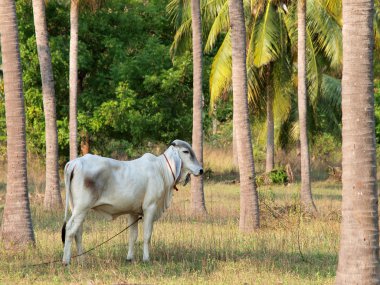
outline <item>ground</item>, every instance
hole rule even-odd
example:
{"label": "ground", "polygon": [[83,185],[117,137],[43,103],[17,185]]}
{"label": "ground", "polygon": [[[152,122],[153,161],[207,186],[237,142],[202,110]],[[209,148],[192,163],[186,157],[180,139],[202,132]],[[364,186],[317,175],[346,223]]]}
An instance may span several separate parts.
{"label": "ground", "polygon": [[[239,188],[237,184],[206,182],[205,189],[208,217],[193,218],[190,214],[190,186],[180,188],[179,192],[175,192],[172,205],[159,221],[155,224],[151,248],[151,263],[142,263],[142,227],[139,227],[139,241],[136,245],[137,260],[133,263],[126,263],[128,233],[124,233],[87,255],[81,260],[74,260],[68,268],[62,266],[59,262],[47,265],[30,266],[37,263],[61,259],[63,250],[60,234],[64,214],[63,209],[53,213],[48,213],[43,210],[42,196],[43,184],[31,180],[31,200],[33,221],[36,238],[36,246],[24,251],[12,252],[0,246],[0,284],[333,284],[336,270],[338,254],[341,193],[341,184],[334,182],[313,182],[313,193],[319,213],[317,217],[308,217],[299,213],[299,183],[286,186],[266,186],[260,188],[261,229],[251,234],[241,234],[238,229],[239,209]],[[126,217],[121,217],[110,223],[92,211],[85,222],[83,243],[86,250],[102,242],[124,228],[127,223]],[[0,184],[0,215],[4,204],[5,183]]]}

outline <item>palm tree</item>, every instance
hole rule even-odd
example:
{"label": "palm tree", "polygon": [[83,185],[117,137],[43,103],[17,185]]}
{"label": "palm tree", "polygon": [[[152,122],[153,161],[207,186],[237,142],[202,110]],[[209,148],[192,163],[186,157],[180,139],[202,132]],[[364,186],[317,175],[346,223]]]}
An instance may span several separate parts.
{"label": "palm tree", "polygon": [[247,80],[246,57],[246,35],[244,9],[242,0],[229,0],[229,13],[231,25],[232,59],[232,74],[233,96],[233,109],[234,123],[236,128],[238,160],[240,176],[240,217],[239,226],[240,230],[245,232],[254,230],[259,227],[259,212],[258,193],[256,188],[254,163],[253,158],[251,136],[248,112],[248,100],[247,96],[248,92]]}
{"label": "palm tree", "polygon": [[[203,164],[203,134],[202,111],[203,107],[202,100],[203,96],[202,91],[202,32],[200,6],[200,0],[192,0],[191,3],[192,25],[193,59],[193,122],[192,145],[195,153],[201,164]],[[193,177],[191,184],[192,208],[193,214],[202,214],[206,213],[203,183],[203,176]]]}
{"label": "palm tree", "polygon": [[5,0],[0,2],[0,27],[5,97],[7,137],[7,161],[8,165],[7,178],[7,187],[6,198],[1,229],[1,238],[6,242],[15,245],[25,245],[31,242],[34,243],[34,235],[29,204],[27,183],[26,154],[25,123],[25,119],[24,100],[22,88],[22,77],[18,38],[17,23],[15,5],[14,0]]}
{"label": "palm tree", "polygon": [[[202,25],[200,7],[200,0],[193,0],[189,1],[179,0],[172,0],[167,6],[167,10],[172,19],[173,23],[177,29],[185,22],[185,26],[189,29],[186,31],[192,30],[183,39],[186,44],[182,47],[176,46],[176,39],[175,39],[171,48],[171,52],[172,56],[183,51],[191,48],[189,43],[192,38],[193,60],[193,124],[192,143],[195,153],[201,164],[203,163],[203,124],[202,113],[203,105],[202,82]],[[206,212],[203,183],[203,176],[193,177],[191,182],[192,210],[193,214],[205,214]],[[189,10],[191,7],[191,13]]]}
{"label": "palm tree", "polygon": [[315,213],[316,209],[312,196],[310,181],[310,166],[309,149],[307,133],[307,92],[306,77],[307,77],[306,66],[306,0],[298,0],[298,7],[297,11],[298,21],[298,102],[299,124],[300,134],[301,156],[301,202],[308,212]]}
{"label": "palm tree", "polygon": [[69,114],[69,119],[70,155],[70,159],[74,159],[78,156],[77,133],[77,100],[78,78],[78,30],[79,4],[79,0],[71,0],[70,13],[70,51],[69,74],[70,103]]}
{"label": "palm tree", "polygon": [[58,157],[58,139],[56,119],[56,110],[55,97],[54,82],[50,51],[48,41],[48,35],[45,11],[45,4],[43,0],[32,0],[36,35],[37,49],[39,59],[42,82],[43,101],[45,117],[46,149],[46,185],[44,201],[45,208],[50,209],[54,209],[62,207],[62,201],[60,193]]}
{"label": "palm tree", "polygon": [[342,177],[343,187],[341,235],[338,267],[336,279],[336,284],[380,284],[379,239],[378,210],[378,195],[376,177],[376,149],[374,128],[373,59],[373,51],[374,41],[373,26],[374,2],[365,0],[355,1],[343,0],[343,64],[342,87],[342,151],[343,155],[342,162]]}

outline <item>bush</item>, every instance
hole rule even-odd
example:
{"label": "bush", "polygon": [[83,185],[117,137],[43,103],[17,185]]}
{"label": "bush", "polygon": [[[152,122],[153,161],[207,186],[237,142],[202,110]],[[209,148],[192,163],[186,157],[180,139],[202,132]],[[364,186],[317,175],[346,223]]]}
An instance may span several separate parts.
{"label": "bush", "polygon": [[285,169],[281,167],[282,168],[275,169],[268,173],[261,174],[256,176],[256,182],[258,186],[276,184],[283,185],[288,183],[288,176]]}

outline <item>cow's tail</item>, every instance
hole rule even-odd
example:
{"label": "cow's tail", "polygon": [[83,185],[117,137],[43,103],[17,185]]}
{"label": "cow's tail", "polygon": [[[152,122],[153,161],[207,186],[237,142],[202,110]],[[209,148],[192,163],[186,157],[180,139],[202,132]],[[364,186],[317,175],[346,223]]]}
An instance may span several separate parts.
{"label": "cow's tail", "polygon": [[65,165],[64,172],[64,178],[66,193],[65,212],[64,218],[64,222],[61,233],[61,238],[63,243],[65,243],[66,227],[68,212],[69,203],[71,196],[71,182],[73,178],[74,174],[75,165],[75,161],[70,161]]}

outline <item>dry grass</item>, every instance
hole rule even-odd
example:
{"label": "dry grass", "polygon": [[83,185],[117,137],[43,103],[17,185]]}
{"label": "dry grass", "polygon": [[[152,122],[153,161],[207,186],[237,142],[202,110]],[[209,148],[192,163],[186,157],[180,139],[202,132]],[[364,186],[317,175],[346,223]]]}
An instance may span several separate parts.
{"label": "dry grass", "polygon": [[[44,179],[41,174],[44,169],[35,165],[28,172],[31,194],[30,194],[34,227],[37,242],[35,247],[16,252],[8,251],[0,245],[0,284],[333,284],[337,260],[339,225],[340,221],[341,185],[330,182],[321,182],[312,184],[316,204],[319,210],[319,216],[315,218],[300,215],[298,204],[299,185],[262,187],[259,191],[261,206],[261,229],[251,234],[241,234],[238,229],[239,209],[239,187],[235,184],[218,183],[210,179],[205,183],[205,195],[209,216],[195,218],[190,215],[190,190],[188,186],[174,193],[172,206],[155,225],[151,250],[152,262],[142,263],[142,244],[141,235],[136,246],[137,261],[131,264],[126,262],[128,234],[123,234],[96,250],[91,252],[81,260],[74,260],[69,268],[62,267],[60,263],[31,267],[31,264],[61,259],[63,250],[60,238],[60,233],[63,217],[63,210],[52,213],[48,213],[43,210],[43,201]],[[88,249],[100,243],[124,228],[127,222],[124,216],[112,222],[105,221],[95,213],[91,213],[86,219],[84,227],[84,246]],[[205,149],[205,169],[210,168],[222,178],[234,172],[231,151]],[[0,170],[0,215],[4,204],[5,188],[5,172]],[[140,235],[143,231],[140,224]]]}

